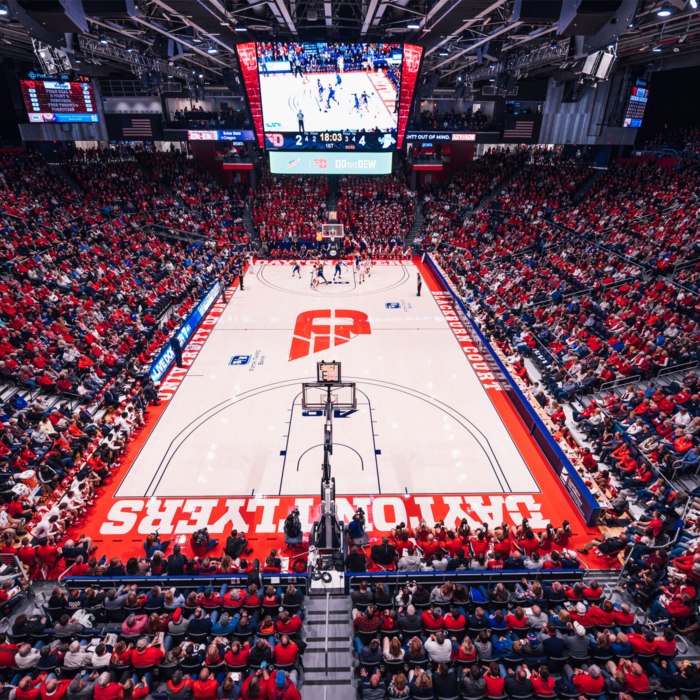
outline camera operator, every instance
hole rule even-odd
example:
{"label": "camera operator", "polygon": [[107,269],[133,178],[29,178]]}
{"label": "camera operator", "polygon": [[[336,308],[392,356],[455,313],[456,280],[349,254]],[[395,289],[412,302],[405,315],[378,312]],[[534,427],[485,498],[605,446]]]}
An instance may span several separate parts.
{"label": "camera operator", "polygon": [[218,543],[218,541],[210,537],[207,528],[203,528],[193,533],[191,537],[190,544],[193,552],[196,557],[204,557],[210,549],[214,548]]}
{"label": "camera operator", "polygon": [[235,528],[231,530],[231,534],[227,539],[224,551],[229,556],[235,561],[244,554],[248,554],[252,552],[252,549],[248,549],[248,542],[243,533],[239,533]]}
{"label": "camera operator", "polygon": [[300,520],[298,508],[294,507],[287,517],[284,524],[285,542],[288,546],[293,545],[300,545],[303,541],[303,532]]}
{"label": "camera operator", "polygon": [[364,512],[362,508],[358,508],[355,513],[352,520],[348,526],[348,533],[354,545],[363,546],[369,543],[369,536],[364,527],[366,521]]}

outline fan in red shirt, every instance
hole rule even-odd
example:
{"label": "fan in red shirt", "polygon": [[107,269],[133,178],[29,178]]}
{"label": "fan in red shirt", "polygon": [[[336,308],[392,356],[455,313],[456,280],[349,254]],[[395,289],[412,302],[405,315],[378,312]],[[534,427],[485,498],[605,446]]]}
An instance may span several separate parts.
{"label": "fan in red shirt", "polygon": [[193,687],[193,692],[195,700],[215,700],[217,697],[218,683],[215,677],[210,675],[209,669],[203,668],[199,675],[199,679],[194,682]]}
{"label": "fan in red shirt", "polygon": [[134,667],[138,668],[160,664],[164,657],[165,653],[165,648],[163,644],[158,645],[157,636],[150,645],[145,638],[140,639],[137,644],[135,653],[133,654],[131,662]]}
{"label": "fan in red shirt", "polygon": [[[59,681],[55,679],[46,680],[45,677],[41,687],[42,700],[61,700],[66,697],[67,691],[72,679],[64,679]],[[96,700],[101,700],[97,694],[97,686],[96,684],[94,696]],[[135,696],[133,697],[143,697],[143,695]],[[121,686],[118,686],[120,691],[121,693]]]}
{"label": "fan in red shirt", "polygon": [[533,671],[531,675],[531,679],[535,693],[540,696],[554,695],[555,681],[549,674],[547,667],[543,665],[539,668],[539,673]]}
{"label": "fan in red shirt", "polygon": [[613,603],[608,600],[604,601],[602,606],[591,606],[590,611],[590,617],[593,624],[599,627],[612,627],[615,623],[616,612]]}
{"label": "fan in red shirt", "polygon": [[258,670],[244,681],[241,690],[241,697],[245,700],[254,700],[257,698],[266,698],[268,685],[270,679],[266,669],[261,670]]}
{"label": "fan in red shirt", "polygon": [[527,625],[527,619],[524,611],[522,607],[518,606],[515,609],[512,614],[508,614],[505,619],[506,625],[509,629],[524,629]]}
{"label": "fan in red shirt", "polygon": [[583,597],[588,600],[597,600],[603,596],[603,592],[595,580],[591,580],[586,587],[584,585],[583,593]]}
{"label": "fan in red shirt", "polygon": [[43,682],[43,678],[32,680],[31,676],[25,676],[20,681],[15,692],[15,697],[19,700],[41,700],[41,686]]}
{"label": "fan in red shirt", "polygon": [[292,615],[290,616],[288,612],[284,611],[279,614],[279,618],[276,624],[277,632],[281,634],[294,635],[302,628],[302,622],[298,615]]}
{"label": "fan in red shirt", "polygon": [[224,660],[227,665],[235,667],[242,667],[248,665],[250,645],[247,642],[244,646],[238,641],[234,641],[229,649],[224,656]]}
{"label": "fan in red shirt", "polygon": [[423,628],[427,633],[443,630],[444,628],[444,619],[442,615],[440,607],[436,607],[431,610],[433,611],[426,610],[422,613],[421,620]]}
{"label": "fan in red shirt", "polygon": [[485,697],[498,697],[503,695],[504,685],[505,681],[500,676],[500,671],[499,666],[496,662],[491,662],[488,670],[483,677],[486,684]]}
{"label": "fan in red shirt", "polygon": [[602,692],[604,687],[604,678],[600,670],[597,666],[592,666],[587,673],[580,669],[576,669],[571,680],[577,691],[582,694],[598,694]]}
{"label": "fan in red shirt", "polygon": [[298,647],[295,643],[291,642],[287,635],[281,635],[279,642],[275,647],[274,654],[275,664],[278,666],[290,666],[295,663],[298,653]]}
{"label": "fan in red shirt", "polygon": [[655,652],[664,655],[672,655],[676,653],[676,643],[673,630],[667,627],[663,631],[663,636],[655,638]]}
{"label": "fan in red shirt", "polygon": [[458,607],[453,606],[450,611],[444,617],[444,625],[446,630],[451,634],[454,631],[464,630],[466,626],[466,618],[461,613]]}
{"label": "fan in red shirt", "polygon": [[645,692],[649,690],[648,677],[644,672],[642,666],[638,663],[632,663],[624,658],[618,666],[618,670],[623,670],[625,679],[624,688],[630,692]]}

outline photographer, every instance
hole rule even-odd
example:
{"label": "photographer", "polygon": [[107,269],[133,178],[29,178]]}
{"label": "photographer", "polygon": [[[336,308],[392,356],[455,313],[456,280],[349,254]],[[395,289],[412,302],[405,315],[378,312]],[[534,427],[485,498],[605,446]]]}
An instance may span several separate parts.
{"label": "photographer", "polygon": [[231,534],[227,539],[224,551],[229,556],[235,561],[244,554],[248,554],[253,551],[247,547],[248,543],[243,533],[239,533],[236,529],[232,529]]}
{"label": "photographer", "polygon": [[285,544],[289,546],[298,545],[302,544],[303,540],[303,533],[299,515],[299,510],[295,506],[287,517],[284,524]]}
{"label": "photographer", "polygon": [[362,508],[358,508],[355,513],[352,520],[348,526],[348,534],[354,544],[361,547],[369,543],[369,536],[364,528],[365,522],[365,516]]}
{"label": "photographer", "polygon": [[193,552],[196,557],[204,557],[210,549],[214,548],[218,543],[218,541],[210,537],[207,528],[203,528],[193,533],[190,540],[190,544]]}

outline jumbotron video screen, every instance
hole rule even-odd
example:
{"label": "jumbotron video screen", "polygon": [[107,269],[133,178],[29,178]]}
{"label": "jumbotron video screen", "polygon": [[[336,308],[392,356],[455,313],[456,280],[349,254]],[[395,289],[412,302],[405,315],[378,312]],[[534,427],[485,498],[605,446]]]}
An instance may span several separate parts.
{"label": "jumbotron video screen", "polygon": [[386,43],[307,43],[260,42],[237,46],[253,116],[259,106],[258,131],[262,130],[264,145],[267,149],[304,150],[350,150],[379,151],[396,149],[403,138],[407,116],[420,64],[421,47]]}

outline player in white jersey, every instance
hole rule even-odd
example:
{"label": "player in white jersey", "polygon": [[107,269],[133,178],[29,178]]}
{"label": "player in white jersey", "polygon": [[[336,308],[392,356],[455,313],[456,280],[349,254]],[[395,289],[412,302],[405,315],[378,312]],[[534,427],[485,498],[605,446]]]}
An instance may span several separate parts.
{"label": "player in white jersey", "polygon": [[372,265],[371,259],[368,257],[364,262],[364,271],[368,278],[371,277],[371,273]]}
{"label": "player in white jersey", "polygon": [[364,282],[365,278],[365,270],[364,265],[362,260],[358,258],[356,264],[356,269],[358,278],[360,283]]}
{"label": "player in white jersey", "polygon": [[302,278],[300,268],[299,262],[295,260],[294,263],[292,277],[294,277],[295,273],[299,273],[298,274],[300,280]]}
{"label": "player in white jersey", "polygon": [[311,271],[311,276],[310,287],[315,290],[317,289],[318,285],[318,280],[316,274],[316,266],[312,264]]}

